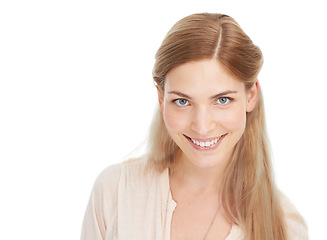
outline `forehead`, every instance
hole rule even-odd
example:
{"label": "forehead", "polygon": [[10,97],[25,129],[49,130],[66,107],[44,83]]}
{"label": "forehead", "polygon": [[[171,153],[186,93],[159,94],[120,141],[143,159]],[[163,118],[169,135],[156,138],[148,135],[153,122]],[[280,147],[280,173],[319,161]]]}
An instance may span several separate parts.
{"label": "forehead", "polygon": [[226,71],[220,63],[216,60],[212,59],[210,60],[206,60],[196,61],[185,63],[173,69],[168,73],[166,77],[165,88],[165,92],[174,91],[178,90],[192,94],[208,93],[209,94],[214,93],[214,95],[218,91],[223,91],[230,90],[241,91],[245,89],[244,83],[237,79]]}

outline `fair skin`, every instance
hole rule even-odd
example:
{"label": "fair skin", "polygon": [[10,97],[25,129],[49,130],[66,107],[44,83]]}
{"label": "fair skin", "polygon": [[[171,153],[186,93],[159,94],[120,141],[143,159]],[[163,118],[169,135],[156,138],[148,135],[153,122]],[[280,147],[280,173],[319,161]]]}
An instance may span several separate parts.
{"label": "fair skin", "polygon": [[[172,220],[171,229],[171,240],[196,240],[203,239],[214,217],[219,205],[219,187],[226,167],[231,158],[235,146],[243,134],[246,123],[246,114],[254,109],[258,93],[258,83],[253,84],[252,89],[246,90],[244,83],[229,74],[216,59],[207,59],[183,64],[169,71],[166,77],[164,91],[158,89],[159,104],[169,134],[181,150],[175,157],[172,177],[170,178],[172,195],[177,204]],[[220,209],[211,228],[206,240],[215,239],[225,239],[229,234],[232,224],[225,218],[223,209]]]}

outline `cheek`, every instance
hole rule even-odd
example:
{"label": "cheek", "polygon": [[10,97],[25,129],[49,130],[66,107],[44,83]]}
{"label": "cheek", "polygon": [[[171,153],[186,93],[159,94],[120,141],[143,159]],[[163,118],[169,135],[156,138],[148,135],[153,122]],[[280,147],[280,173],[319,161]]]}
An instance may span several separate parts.
{"label": "cheek", "polygon": [[179,132],[180,132],[187,127],[187,118],[177,111],[169,108],[170,107],[165,107],[163,111],[163,115],[164,121],[168,131],[172,133]]}
{"label": "cheek", "polygon": [[237,108],[231,109],[226,112],[220,118],[221,125],[228,130],[233,131],[242,131],[242,134],[245,128],[246,122],[246,112],[244,108],[242,107]]}

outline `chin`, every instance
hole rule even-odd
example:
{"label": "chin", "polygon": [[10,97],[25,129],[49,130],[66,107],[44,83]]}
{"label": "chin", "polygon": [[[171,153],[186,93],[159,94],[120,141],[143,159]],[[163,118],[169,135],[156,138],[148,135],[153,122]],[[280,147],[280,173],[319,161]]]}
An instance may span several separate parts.
{"label": "chin", "polygon": [[189,161],[196,167],[205,169],[206,168],[225,167],[228,162],[229,158],[230,157],[214,156],[204,156],[205,154],[196,155],[190,154],[187,156],[186,154],[185,156],[188,160]]}

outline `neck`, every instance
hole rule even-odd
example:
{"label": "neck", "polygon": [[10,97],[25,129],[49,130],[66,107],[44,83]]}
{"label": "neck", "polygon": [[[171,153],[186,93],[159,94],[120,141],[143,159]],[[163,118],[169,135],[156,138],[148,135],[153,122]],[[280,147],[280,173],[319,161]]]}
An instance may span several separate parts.
{"label": "neck", "polygon": [[225,166],[220,165],[216,165],[211,167],[204,168],[198,167],[194,165],[188,160],[187,160],[185,155],[177,155],[175,159],[174,164],[172,168],[172,174],[171,181],[174,186],[194,194],[201,193],[219,193],[221,184],[223,177]]}

